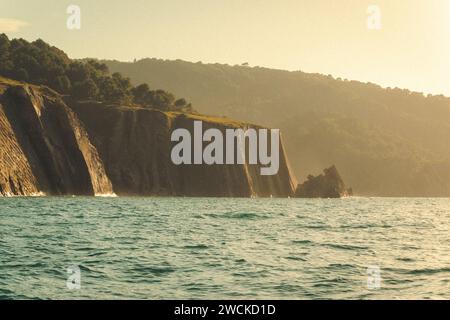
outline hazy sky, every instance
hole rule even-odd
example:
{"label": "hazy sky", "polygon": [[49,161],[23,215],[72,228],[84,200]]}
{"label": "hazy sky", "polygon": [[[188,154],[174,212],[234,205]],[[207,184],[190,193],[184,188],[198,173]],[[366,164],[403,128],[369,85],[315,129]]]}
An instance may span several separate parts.
{"label": "hazy sky", "polygon": [[[0,0],[0,32],[5,32],[11,37],[22,37],[28,40],[40,38],[64,50],[73,58],[90,57],[130,60],[149,57],[235,64],[247,62],[251,65],[329,74],[346,78],[378,83],[384,86],[397,86],[430,93],[443,93],[450,96],[450,0],[210,0],[131,0],[125,1],[103,0],[42,0],[38,1],[22,0]],[[81,30],[68,30],[66,26],[67,15],[66,10],[71,3],[81,7]],[[381,10],[381,30],[370,30],[367,26],[369,5],[378,5]]]}

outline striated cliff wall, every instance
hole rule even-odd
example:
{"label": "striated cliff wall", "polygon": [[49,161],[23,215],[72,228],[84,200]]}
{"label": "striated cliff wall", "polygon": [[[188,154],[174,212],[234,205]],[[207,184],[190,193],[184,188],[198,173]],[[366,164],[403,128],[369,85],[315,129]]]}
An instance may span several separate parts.
{"label": "striated cliff wall", "polygon": [[57,94],[46,88],[11,83],[7,85],[0,81],[0,151],[0,194],[5,195],[31,195],[41,193],[51,195],[84,195],[109,194],[113,192],[111,183],[105,172],[104,167],[95,147],[91,144],[86,131],[72,110],[66,106]]}
{"label": "striated cliff wall", "polygon": [[280,168],[278,174],[273,176],[260,176],[260,165],[174,165],[169,157],[173,145],[170,141],[171,132],[178,128],[186,128],[193,134],[193,122],[200,119],[203,123],[203,129],[216,128],[223,132],[228,128],[240,128],[246,125],[234,121],[197,115],[189,115],[173,112],[162,112],[150,109],[142,109],[108,106],[90,103],[75,103],[71,102],[70,105],[85,125],[105,164],[107,173],[113,184],[115,193],[125,195],[150,195],[154,194],[184,196],[226,196],[245,197],[254,196],[267,197],[272,196],[283,197],[292,195],[296,185],[293,177],[290,172],[283,146],[280,155]]}
{"label": "striated cliff wall", "polygon": [[255,196],[266,197],[270,196],[283,197],[293,195],[297,183],[291,174],[282,143],[280,153],[280,166],[277,176],[260,176],[260,165],[174,165],[169,157],[173,144],[170,140],[171,132],[177,128],[185,128],[193,132],[193,120],[203,120],[204,130],[212,127],[224,130],[248,125],[224,119],[145,109],[109,106],[93,102],[80,103],[68,100],[64,102],[56,93],[46,88],[10,83],[0,81],[0,195],[29,195],[41,193],[52,195],[90,195],[115,193],[119,195],[225,196],[246,197]]}

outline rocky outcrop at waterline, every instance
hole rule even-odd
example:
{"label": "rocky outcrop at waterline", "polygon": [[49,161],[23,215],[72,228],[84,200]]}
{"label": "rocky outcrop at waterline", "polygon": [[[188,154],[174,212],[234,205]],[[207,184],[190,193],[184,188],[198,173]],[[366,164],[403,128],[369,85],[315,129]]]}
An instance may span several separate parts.
{"label": "rocky outcrop at waterline", "polygon": [[295,196],[301,198],[339,198],[353,195],[352,189],[347,189],[344,182],[339,173],[334,165],[331,167],[323,170],[323,174],[316,176],[309,175],[307,179],[303,184],[299,184],[296,190]]}
{"label": "rocky outcrop at waterline", "polygon": [[283,145],[280,144],[280,164],[278,174],[271,176],[260,176],[260,165],[174,165],[169,157],[172,146],[170,135],[175,128],[192,129],[194,120],[202,120],[205,128],[212,127],[222,130],[250,125],[224,119],[170,112],[163,112],[151,109],[111,106],[94,102],[63,101],[57,93],[47,88],[29,85],[0,78],[0,195],[87,195],[108,194],[148,196],[152,195],[246,197],[286,197],[294,194],[296,182],[290,171]]}

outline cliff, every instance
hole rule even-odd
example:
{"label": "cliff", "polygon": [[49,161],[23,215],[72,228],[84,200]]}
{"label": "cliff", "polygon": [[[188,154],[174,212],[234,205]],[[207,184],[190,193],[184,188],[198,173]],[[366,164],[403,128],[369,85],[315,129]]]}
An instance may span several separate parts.
{"label": "cliff", "polygon": [[225,196],[246,197],[254,196],[265,197],[271,196],[282,197],[293,195],[296,182],[290,171],[283,145],[281,144],[279,173],[273,176],[260,176],[260,165],[174,165],[169,157],[172,145],[170,138],[172,130],[182,127],[192,131],[194,120],[202,120],[205,128],[214,127],[222,130],[250,125],[224,119],[170,112],[162,112],[150,109],[109,106],[94,102],[63,101],[57,93],[45,87],[32,86],[0,78],[0,195],[93,195],[114,193],[121,195]]}
{"label": "cliff", "polygon": [[299,184],[296,191],[295,196],[301,198],[339,198],[349,196],[353,193],[351,189],[347,189],[344,182],[341,177],[334,164],[331,168],[324,169],[323,174],[316,176],[309,175],[307,180],[303,184]]}
{"label": "cliff", "polygon": [[0,150],[0,194],[5,195],[29,195],[38,194],[61,195],[84,195],[107,194],[113,193],[112,186],[107,176],[102,162],[95,147],[91,144],[86,131],[74,112],[70,110],[56,93],[45,87],[40,87],[25,85],[11,81],[0,80]]}
{"label": "cliff", "polygon": [[228,128],[244,128],[250,125],[234,121],[197,115],[188,115],[176,112],[163,112],[151,109],[142,109],[112,106],[89,103],[77,103],[71,102],[71,106],[85,125],[106,166],[106,170],[113,184],[115,192],[122,195],[154,195],[195,196],[248,197],[252,196],[267,197],[271,196],[282,197],[293,195],[295,188],[295,178],[291,175],[282,143],[280,155],[280,167],[277,175],[271,176],[260,176],[260,165],[174,165],[169,157],[173,145],[170,141],[171,131],[182,127],[193,133],[193,122],[200,119],[203,123],[203,129],[216,128],[223,132]]}

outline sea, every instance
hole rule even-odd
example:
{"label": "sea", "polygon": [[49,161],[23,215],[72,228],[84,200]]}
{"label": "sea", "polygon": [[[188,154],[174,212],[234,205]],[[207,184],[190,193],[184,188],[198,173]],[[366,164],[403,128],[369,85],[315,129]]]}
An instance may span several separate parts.
{"label": "sea", "polygon": [[84,197],[43,197],[27,198],[0,198],[0,299],[296,299],[450,299],[450,198],[375,198],[355,197],[339,199],[284,199],[116,197],[112,198]]}

